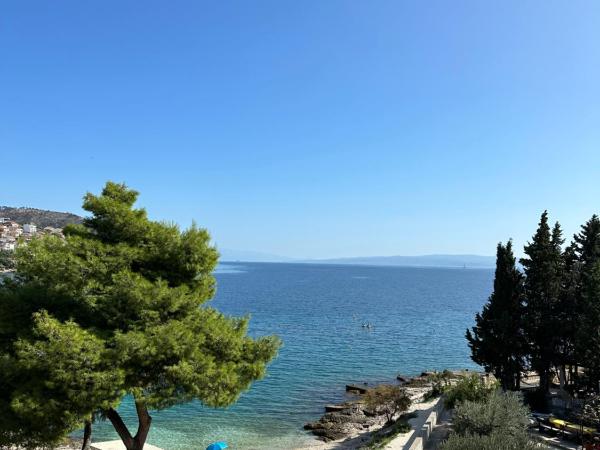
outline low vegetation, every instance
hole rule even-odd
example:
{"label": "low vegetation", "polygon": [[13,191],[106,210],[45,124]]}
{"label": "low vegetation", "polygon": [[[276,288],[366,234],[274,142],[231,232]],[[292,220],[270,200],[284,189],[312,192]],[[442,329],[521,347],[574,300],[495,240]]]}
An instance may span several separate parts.
{"label": "low vegetation", "polygon": [[14,269],[15,265],[14,256],[13,252],[12,252],[5,250],[0,250],[0,270],[7,270]]}
{"label": "low vegetation", "polygon": [[[533,442],[527,430],[529,410],[524,406],[520,395],[513,392],[503,392],[496,390],[482,395],[476,400],[465,400],[457,403],[453,423],[453,433],[446,442],[442,445],[441,450],[523,450],[544,449],[537,443]],[[482,390],[478,389],[475,397],[482,394]]]}
{"label": "low vegetation", "polygon": [[382,448],[394,439],[397,435],[410,432],[412,428],[408,421],[418,415],[415,412],[404,414],[392,425],[376,433],[374,433],[370,441],[366,446],[361,448],[368,449],[378,449]]}
{"label": "low vegetation", "polygon": [[411,404],[411,400],[404,389],[395,385],[381,385],[373,389],[368,390],[364,397],[364,401],[367,407],[375,412],[385,415],[387,424],[391,424],[396,415],[407,410]]}
{"label": "low vegetation", "polygon": [[519,394],[512,392],[504,392],[494,391],[482,400],[461,402],[457,407],[453,419],[453,429],[458,434],[465,435],[469,434],[488,435],[494,434],[499,432],[510,435],[517,435],[526,431],[528,423],[528,410],[523,404]]}
{"label": "low vegetation", "polygon": [[527,436],[509,437],[498,435],[480,436],[482,435],[462,435],[454,434],[442,445],[441,450],[542,450],[546,447],[541,447],[536,443],[529,440]]}
{"label": "low vegetation", "polygon": [[427,401],[440,397],[452,384],[453,380],[459,377],[446,369],[441,372],[437,372],[428,376],[427,379],[431,385],[431,389],[424,395],[424,400]]}
{"label": "low vegetation", "polygon": [[488,385],[478,374],[470,374],[460,379],[455,383],[444,388],[444,393],[445,397],[444,402],[447,409],[452,409],[461,403],[466,401],[475,402],[479,402],[484,401],[499,387],[494,383]]}

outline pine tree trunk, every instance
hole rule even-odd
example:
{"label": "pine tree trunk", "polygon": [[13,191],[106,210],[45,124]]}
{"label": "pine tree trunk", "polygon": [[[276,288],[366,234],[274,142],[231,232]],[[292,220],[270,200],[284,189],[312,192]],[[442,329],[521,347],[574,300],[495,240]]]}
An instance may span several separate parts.
{"label": "pine tree trunk", "polygon": [[136,435],[132,436],[127,427],[120,416],[117,411],[111,408],[106,413],[106,415],[113,425],[120,437],[127,450],[143,450],[150,428],[152,420],[151,416],[149,414],[144,402],[140,400],[135,401],[136,410],[138,417],[138,429]]}
{"label": "pine tree trunk", "polygon": [[82,450],[90,450],[91,448],[92,425],[92,424],[91,420],[86,420],[85,423],[83,441],[82,446]]}
{"label": "pine tree trunk", "polygon": [[134,441],[127,427],[118,412],[115,409],[111,408],[106,411],[106,416],[111,422],[116,431],[120,437],[127,450],[133,450]]}
{"label": "pine tree trunk", "polygon": [[150,428],[152,420],[144,403],[140,401],[136,401],[136,410],[138,417],[138,430],[134,438],[134,442],[135,446],[132,450],[143,450],[144,445],[146,441]]}

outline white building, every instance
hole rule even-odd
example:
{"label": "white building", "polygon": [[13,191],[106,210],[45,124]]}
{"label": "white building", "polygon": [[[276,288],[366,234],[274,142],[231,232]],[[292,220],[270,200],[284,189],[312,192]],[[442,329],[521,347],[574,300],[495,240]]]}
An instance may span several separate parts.
{"label": "white building", "polygon": [[36,225],[32,224],[25,224],[24,223],[23,228],[24,233],[29,234],[31,235],[36,233],[37,232],[37,228]]}
{"label": "white building", "polygon": [[16,248],[16,241],[12,239],[8,238],[0,238],[0,250],[7,251],[14,251]]}

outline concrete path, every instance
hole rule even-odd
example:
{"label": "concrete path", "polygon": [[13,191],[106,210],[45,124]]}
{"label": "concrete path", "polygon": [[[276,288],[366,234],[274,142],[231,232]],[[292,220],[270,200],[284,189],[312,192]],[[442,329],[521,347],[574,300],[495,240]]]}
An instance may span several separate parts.
{"label": "concrete path", "polygon": [[423,450],[437,450],[441,444],[448,436],[451,430],[451,416],[449,411],[443,410],[439,418],[438,424],[434,427],[426,444]]}
{"label": "concrete path", "polygon": [[[96,443],[92,443],[91,448],[94,450],[125,450],[125,447],[121,440],[116,440],[114,441],[108,441]],[[163,450],[157,447],[146,443],[144,446],[144,450]]]}
{"label": "concrete path", "polygon": [[566,439],[561,438],[558,436],[552,436],[547,434],[541,433],[536,429],[531,429],[530,432],[533,435],[542,440],[542,442],[548,446],[553,449],[570,450],[580,450],[582,446]]}

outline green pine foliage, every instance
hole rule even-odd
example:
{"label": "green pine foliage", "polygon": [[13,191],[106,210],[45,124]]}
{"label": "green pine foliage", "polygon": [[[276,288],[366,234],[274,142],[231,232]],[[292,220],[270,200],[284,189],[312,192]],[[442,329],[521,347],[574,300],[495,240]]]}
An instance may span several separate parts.
{"label": "green pine foliage", "polygon": [[[548,214],[544,211],[534,237],[524,248],[525,257],[521,259],[523,274],[516,268],[510,242],[505,246],[499,245],[493,294],[481,313],[477,314],[475,327],[467,331],[466,336],[471,349],[472,359],[498,378],[504,389],[517,389],[519,384],[518,375],[524,370],[533,370],[540,375],[540,390],[543,395],[548,391],[554,375],[558,374],[562,385],[568,383],[597,392],[600,388],[600,218],[595,215],[583,225],[571,244],[563,248],[562,230],[557,222],[552,229],[548,222]],[[584,367],[587,376],[581,378],[578,373],[577,367]]]}
{"label": "green pine foliage", "polygon": [[556,359],[557,340],[555,332],[561,325],[556,314],[561,294],[563,260],[561,246],[563,242],[561,229],[558,222],[551,231],[548,222],[548,215],[546,211],[542,214],[538,228],[531,241],[524,248],[525,257],[520,260],[524,270],[525,276],[524,288],[526,301],[525,314],[525,331],[529,344],[529,355],[531,366],[540,376],[540,389],[546,392],[549,388],[551,368]]}
{"label": "green pine foliage", "polygon": [[498,244],[495,276],[494,283],[494,290],[482,311],[475,316],[476,324],[471,330],[467,330],[466,337],[470,347],[473,361],[481,365],[489,372],[493,373],[501,383],[504,389],[515,390],[519,389],[521,373],[525,365],[526,345],[523,318],[524,309],[523,300],[523,275],[517,270],[510,240],[506,245]]}
{"label": "green pine foliage", "polygon": [[[248,318],[227,317],[205,304],[215,293],[215,280],[212,273],[219,258],[207,231],[194,225],[183,232],[174,224],[150,221],[145,210],[133,208],[138,194],[124,185],[108,182],[100,195],[86,194],[83,206],[91,215],[82,224],[65,227],[65,240],[50,236],[35,239],[27,246],[19,248],[16,255],[17,277],[0,285],[0,446],[21,445],[27,447],[53,444],[94,417],[109,418],[128,450],[142,450],[151,422],[148,410],[165,408],[196,399],[209,406],[222,407],[232,404],[251,383],[265,375],[266,366],[276,354],[280,343],[276,337],[249,338],[247,334]],[[128,394],[134,397],[140,423],[137,433],[131,433],[123,423],[116,409],[123,397]]]}
{"label": "green pine foliage", "polygon": [[588,379],[590,387],[598,389],[600,378],[600,219],[595,215],[582,226],[579,234],[574,236],[574,244],[578,258],[579,282],[578,289],[575,294],[577,301],[577,314],[576,319],[577,323],[575,339],[577,357],[588,370]]}

